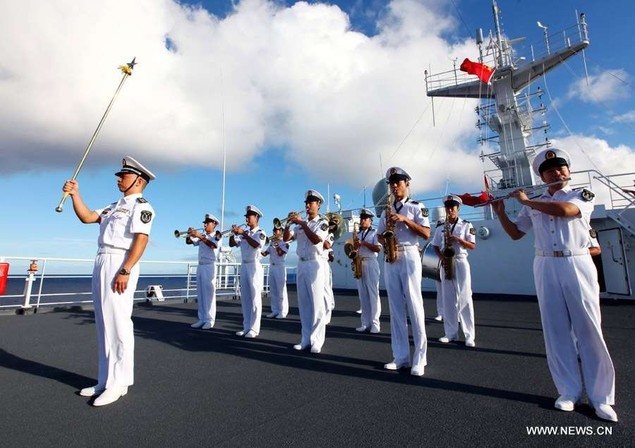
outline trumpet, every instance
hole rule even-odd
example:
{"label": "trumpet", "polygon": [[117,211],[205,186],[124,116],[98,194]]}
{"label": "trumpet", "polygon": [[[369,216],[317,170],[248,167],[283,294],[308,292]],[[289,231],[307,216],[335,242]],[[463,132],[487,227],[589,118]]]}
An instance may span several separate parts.
{"label": "trumpet", "polygon": [[[221,238],[226,235],[234,231],[234,226],[232,226],[232,227],[221,232],[220,233],[219,238]],[[246,224],[243,224],[236,226],[236,228],[246,228],[247,226]]]}
{"label": "trumpet", "polygon": [[[188,230],[183,231],[179,231],[178,229],[174,231],[174,236],[177,238],[183,237],[187,237],[188,235]],[[196,231],[201,232],[205,229],[202,228],[198,228],[200,229],[196,229]]]}
{"label": "trumpet", "polygon": [[283,219],[277,218],[277,217],[273,219],[273,227],[276,229],[287,227],[286,226],[292,214],[293,215],[299,215],[303,212],[299,211],[297,212],[290,212],[288,217],[287,215],[287,217]]}

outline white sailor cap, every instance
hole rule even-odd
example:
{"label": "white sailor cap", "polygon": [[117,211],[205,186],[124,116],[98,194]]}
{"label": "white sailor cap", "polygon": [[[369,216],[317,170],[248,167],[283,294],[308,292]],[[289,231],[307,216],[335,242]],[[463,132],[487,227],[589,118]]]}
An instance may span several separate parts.
{"label": "white sailor cap", "polygon": [[411,180],[410,175],[404,170],[398,167],[392,167],[387,170],[386,175],[386,179],[387,183],[397,182],[401,180],[407,181]]}
{"label": "white sailor cap", "polygon": [[371,210],[366,208],[362,208],[360,211],[360,218],[364,218],[369,217],[371,218],[375,217],[375,213]]}
{"label": "white sailor cap", "polygon": [[215,222],[213,223],[219,224],[220,221],[212,214],[205,214],[205,218],[204,219],[203,224],[210,222]]}
{"label": "white sailor cap", "polygon": [[445,206],[458,205],[460,206],[463,203],[460,197],[456,195],[448,195],[446,196],[445,196],[443,201]]}
{"label": "white sailor cap", "polygon": [[569,167],[570,165],[570,155],[565,150],[554,148],[548,148],[538,153],[532,163],[532,167],[535,173],[540,176],[545,170],[555,167],[559,167],[565,165]]}
{"label": "white sailor cap", "polygon": [[121,170],[114,174],[117,176],[120,176],[127,173],[131,173],[140,176],[148,182],[155,179],[156,177],[153,173],[132,157],[127,156],[122,159],[122,166]]}
{"label": "white sailor cap", "polygon": [[319,201],[320,203],[324,203],[324,199],[322,195],[316,190],[308,190],[305,194],[305,204],[306,202],[315,201]]}
{"label": "white sailor cap", "polygon": [[245,210],[246,212],[244,216],[255,215],[259,217],[259,218],[263,216],[262,212],[255,206],[253,205],[249,205],[245,207]]}

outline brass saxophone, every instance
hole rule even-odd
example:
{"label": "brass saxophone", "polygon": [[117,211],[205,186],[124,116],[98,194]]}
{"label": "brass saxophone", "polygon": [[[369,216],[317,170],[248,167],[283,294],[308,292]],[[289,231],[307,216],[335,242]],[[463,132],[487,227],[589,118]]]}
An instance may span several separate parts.
{"label": "brass saxophone", "polygon": [[344,245],[344,250],[347,257],[351,259],[351,267],[354,279],[358,279],[362,277],[362,260],[358,249],[356,249],[357,244],[358,240],[358,235],[359,223],[354,223],[353,230],[352,239],[347,240]]}
{"label": "brass saxophone", "polygon": [[385,209],[386,228],[382,235],[384,242],[384,247],[385,261],[389,263],[394,263],[398,257],[397,242],[395,236],[394,229],[395,223],[391,220],[392,214],[393,195],[391,194],[388,198]]}
{"label": "brass saxophone", "polygon": [[444,225],[444,248],[442,253],[444,260],[443,267],[446,280],[452,280],[454,277],[454,258],[456,254],[454,249],[451,244],[450,239],[452,232],[451,228],[451,224],[447,218]]}

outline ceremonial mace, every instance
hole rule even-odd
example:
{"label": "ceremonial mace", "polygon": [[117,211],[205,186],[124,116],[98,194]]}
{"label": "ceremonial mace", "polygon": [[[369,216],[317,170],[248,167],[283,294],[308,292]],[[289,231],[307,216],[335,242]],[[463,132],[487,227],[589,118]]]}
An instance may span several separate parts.
{"label": "ceremonial mace", "polygon": [[[104,123],[106,118],[110,111],[114,102],[127,78],[132,75],[132,71],[136,62],[136,56],[132,61],[118,67],[118,68],[123,74],[122,78],[111,100],[87,146],[82,157],[77,166],[71,180],[75,180],[79,173],[90,151],[92,146]],[[64,192],[59,204],[54,211],[59,212],[63,212],[63,205],[70,193]]]}

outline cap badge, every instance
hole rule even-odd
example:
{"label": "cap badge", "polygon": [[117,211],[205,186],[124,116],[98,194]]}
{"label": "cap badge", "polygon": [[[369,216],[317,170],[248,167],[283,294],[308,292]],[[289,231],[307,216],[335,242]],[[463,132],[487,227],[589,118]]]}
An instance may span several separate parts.
{"label": "cap badge", "polygon": [[545,155],[545,159],[548,159],[546,160],[552,159],[556,157],[556,153],[553,151],[547,151]]}

